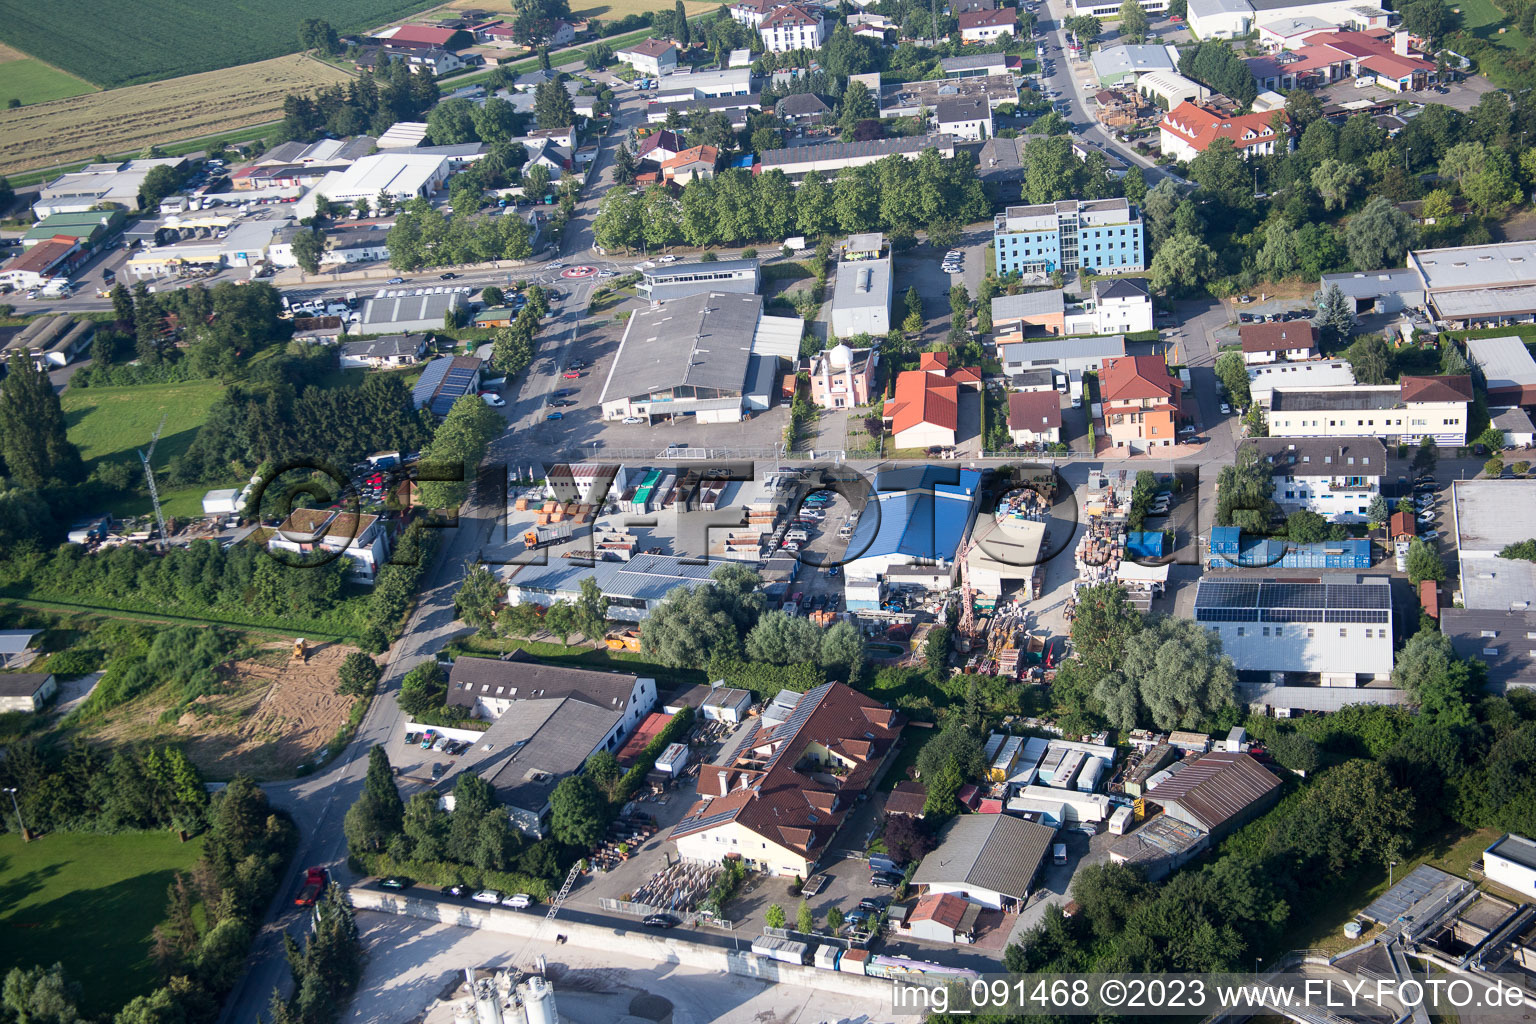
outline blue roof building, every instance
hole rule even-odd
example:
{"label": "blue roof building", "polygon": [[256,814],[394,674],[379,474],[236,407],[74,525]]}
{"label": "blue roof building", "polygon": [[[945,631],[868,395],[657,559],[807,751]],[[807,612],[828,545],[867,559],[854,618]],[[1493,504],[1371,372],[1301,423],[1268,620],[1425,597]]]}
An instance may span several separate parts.
{"label": "blue roof building", "polygon": [[920,465],[882,472],[875,479],[876,498],[863,510],[847,549],[851,560],[843,567],[848,578],[870,580],[886,572],[891,566],[916,564],[949,565],[954,562],[961,540],[974,516],[981,478],[980,471],[948,466]]}
{"label": "blue roof building", "polygon": [[1304,544],[1252,535],[1244,536],[1239,527],[1214,527],[1211,531],[1207,566],[1214,568],[1254,568],[1369,569],[1373,563],[1370,539],[1360,538]]}

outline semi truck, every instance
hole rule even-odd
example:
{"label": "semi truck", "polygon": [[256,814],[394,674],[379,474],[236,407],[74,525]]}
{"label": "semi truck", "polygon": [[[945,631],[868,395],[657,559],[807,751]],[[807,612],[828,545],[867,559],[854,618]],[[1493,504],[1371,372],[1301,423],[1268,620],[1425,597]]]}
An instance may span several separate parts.
{"label": "semi truck", "polygon": [[313,906],[316,902],[328,883],[328,873],[324,867],[309,867],[306,872],[304,883],[293,903],[297,906],[306,907]]}
{"label": "semi truck", "polygon": [[570,521],[564,521],[559,523],[541,524],[535,526],[524,533],[523,538],[525,546],[530,549],[546,546],[560,540],[569,538],[573,533]]}

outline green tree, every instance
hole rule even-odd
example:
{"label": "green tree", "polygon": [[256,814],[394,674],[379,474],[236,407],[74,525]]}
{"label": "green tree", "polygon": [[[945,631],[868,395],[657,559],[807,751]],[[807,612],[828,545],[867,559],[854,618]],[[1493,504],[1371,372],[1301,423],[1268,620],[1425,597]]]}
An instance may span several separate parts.
{"label": "green tree", "polygon": [[785,927],[787,920],[785,910],[781,905],[775,903],[769,905],[765,912],[765,922],[768,927],[781,929]]}
{"label": "green tree", "polygon": [[1137,0],[1123,0],[1119,13],[1119,31],[1121,36],[1131,43],[1138,44],[1145,42],[1149,29],[1149,22],[1145,11]]}
{"label": "green tree", "polygon": [[1474,720],[1471,711],[1471,703],[1481,682],[1466,662],[1458,658],[1448,637],[1437,630],[1420,630],[1412,636],[1394,661],[1392,681],[1420,706],[1422,712],[1441,724],[1459,728],[1472,726]]}
{"label": "green tree", "polygon": [[134,307],[132,294],[120,281],[111,288],[111,298],[115,323],[119,330],[129,330],[135,322]]}
{"label": "green tree", "polygon": [[1275,220],[1267,224],[1263,230],[1263,241],[1255,257],[1255,268],[1268,279],[1279,280],[1295,271],[1298,263],[1297,234],[1285,221]]}
{"label": "green tree", "polygon": [[808,663],[817,660],[823,637],[823,631],[808,619],[778,611],[769,611],[764,614],[745,638],[746,655],[751,659],[781,665]]}
{"label": "green tree", "polygon": [[535,90],[534,109],[534,116],[539,128],[544,129],[568,127],[574,125],[576,117],[573,100],[562,82],[554,79],[540,84]]}
{"label": "green tree", "polygon": [[1251,401],[1250,381],[1241,351],[1235,349],[1222,352],[1217,358],[1214,369],[1217,376],[1224,386],[1232,402],[1240,407],[1246,407]]}
{"label": "green tree", "polygon": [[334,28],[326,20],[315,18],[306,18],[301,21],[298,32],[301,49],[317,52],[324,55],[333,55],[340,52],[339,38]]}
{"label": "green tree", "polygon": [[572,605],[576,629],[590,642],[597,641],[606,633],[610,599],[603,595],[595,579],[589,575],[582,578],[579,588],[579,596]]}
{"label": "green tree", "polygon": [[473,124],[474,132],[480,140],[488,145],[507,142],[515,138],[522,119],[510,102],[493,95],[473,112]]}
{"label": "green tree", "polygon": [[400,832],[403,826],[404,805],[399,794],[387,754],[382,746],[376,745],[370,748],[368,768],[365,775],[363,797],[373,802],[380,810],[383,817],[389,824],[391,832]]}
{"label": "green tree", "polygon": [[1353,301],[1346,296],[1335,282],[1319,290],[1312,297],[1318,312],[1312,317],[1312,322],[1322,335],[1325,344],[1336,344],[1348,339],[1353,332],[1356,322]]}
{"label": "green tree", "polygon": [[845,921],[845,916],[839,907],[834,906],[828,909],[826,918],[828,928],[835,934],[841,930]]}
{"label": "green tree", "polygon": [[1413,240],[1414,234],[1413,224],[1408,215],[1383,196],[1375,196],[1350,219],[1345,232],[1346,244],[1350,258],[1357,269],[1368,271],[1396,266],[1401,262]]}
{"label": "green tree", "polygon": [[836,623],[821,636],[819,660],[822,667],[830,671],[839,671],[850,684],[859,676],[863,666],[865,647],[863,638],[856,624],[844,621]]}
{"label": "green tree", "polygon": [[929,672],[937,676],[948,675],[948,659],[950,651],[951,633],[946,626],[938,626],[930,631],[924,643],[924,660]]}
{"label": "green tree", "polygon": [[7,1018],[19,1024],[76,1024],[83,1019],[77,1008],[81,992],[79,984],[67,980],[62,963],[56,963],[51,967],[33,966],[29,968],[14,966],[6,973],[0,993],[0,1004],[7,1012]]}
{"label": "green tree", "polygon": [[493,571],[484,565],[475,565],[467,571],[453,600],[457,616],[467,624],[476,628],[479,633],[489,635],[494,631],[496,612],[505,595],[505,588]]}
{"label": "green tree", "polygon": [[158,210],[160,202],[177,191],[181,184],[181,178],[170,166],[158,165],[151,168],[139,188],[138,199],[140,209],[146,212],[152,213]]}
{"label": "green tree", "polygon": [[632,186],[636,180],[637,172],[637,166],[633,156],[625,143],[620,143],[614,154],[613,169],[615,184],[623,186]]}
{"label": "green tree", "polygon": [[1219,637],[1199,623],[1187,619],[1161,618],[1132,637],[1126,644],[1124,660],[1126,678],[1136,681],[1141,703],[1149,710],[1151,722],[1159,729],[1195,728],[1204,717],[1234,704],[1235,671],[1231,659],[1222,654]]}
{"label": "green tree", "polygon": [[296,233],[291,244],[292,255],[302,271],[308,274],[318,274],[321,264],[321,257],[325,251],[325,232],[318,228],[301,228]]}
{"label": "green tree", "polygon": [[1433,473],[1436,467],[1438,459],[1438,449],[1432,437],[1427,435],[1422,437],[1413,457],[1412,462],[1412,469],[1422,474]]}
{"label": "green tree", "polygon": [[1308,509],[1300,509],[1287,516],[1286,531],[1288,539],[1294,543],[1307,544],[1319,542],[1328,539],[1330,532],[1327,520],[1321,515]]}
{"label": "green tree", "polygon": [[1253,447],[1240,447],[1232,465],[1224,467],[1218,472],[1216,522],[1217,526],[1237,526],[1248,533],[1264,533],[1277,508],[1272,498],[1274,485],[1270,470]]}
{"label": "green tree", "polygon": [[1208,278],[1216,261],[1215,255],[1205,243],[1190,235],[1180,233],[1169,238],[1156,252],[1149,273],[1149,284],[1156,291],[1165,292],[1177,284],[1181,290],[1197,286]]}
{"label": "green tree", "polygon": [[1385,496],[1378,493],[1371,500],[1367,513],[1367,519],[1373,528],[1378,528],[1389,523],[1391,515],[1391,508]]}
{"label": "green tree", "polygon": [[1326,210],[1332,211],[1343,209],[1348,203],[1353,193],[1364,178],[1360,168],[1329,157],[1323,160],[1312,169],[1310,179],[1313,187],[1322,199]]}
{"label": "green tree", "polygon": [[427,660],[413,667],[402,679],[398,702],[401,709],[409,715],[417,715],[427,713],[443,706],[447,693],[447,679],[435,660]]}
{"label": "green tree", "polygon": [[802,897],[797,910],[797,930],[808,935],[815,930],[815,914]]}
{"label": "green tree", "polygon": [[1122,662],[1126,644],[1142,629],[1142,616],[1130,604],[1123,587],[1114,582],[1104,582],[1085,587],[1078,591],[1071,629],[1072,644],[1076,660],[1080,661],[1093,677],[1118,670]]}
{"label": "green tree", "polygon": [[381,669],[372,657],[360,652],[350,652],[343,661],[338,671],[338,684],[336,691],[339,695],[360,696],[372,695],[381,676]]}
{"label": "green tree", "polygon": [[25,351],[9,359],[9,370],[0,386],[0,452],[11,483],[34,490],[46,485],[75,483],[84,476],[83,464],[78,449],[67,438],[65,421],[60,401],[47,376]]}
{"label": "green tree", "polygon": [[608,823],[604,804],[591,781],[582,775],[568,777],[559,783],[550,797],[552,834],[563,843],[585,849],[593,846],[602,838]]}
{"label": "green tree", "polygon": [[1392,356],[1381,336],[1372,334],[1359,337],[1345,350],[1344,357],[1350,364],[1357,383],[1364,385],[1378,385],[1390,382],[1394,374]]}

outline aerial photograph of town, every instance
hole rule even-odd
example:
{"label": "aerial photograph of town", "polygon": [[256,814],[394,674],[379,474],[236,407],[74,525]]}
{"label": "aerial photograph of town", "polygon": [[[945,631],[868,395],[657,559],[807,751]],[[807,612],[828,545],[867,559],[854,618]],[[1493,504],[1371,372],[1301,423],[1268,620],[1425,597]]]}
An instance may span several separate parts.
{"label": "aerial photograph of town", "polygon": [[0,0],[0,1024],[1140,1024],[1532,1024],[1536,997],[1536,0],[589,0],[270,0],[261,6],[162,0]]}

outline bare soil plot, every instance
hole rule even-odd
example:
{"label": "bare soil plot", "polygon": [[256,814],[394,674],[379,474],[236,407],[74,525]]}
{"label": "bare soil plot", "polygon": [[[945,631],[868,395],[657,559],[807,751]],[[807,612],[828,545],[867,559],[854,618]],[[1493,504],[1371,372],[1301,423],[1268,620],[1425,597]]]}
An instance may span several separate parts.
{"label": "bare soil plot", "polygon": [[0,111],[0,174],[92,160],[97,154],[119,153],[235,129],[278,119],[285,95],[347,80],[352,76],[342,69],[302,55],[292,55],[219,71],[72,97]]}
{"label": "bare soil plot", "polygon": [[180,742],[206,778],[223,781],[241,772],[261,781],[292,776],[300,765],[311,762],[344,722],[355,698],[335,694],[339,664],[352,649],[335,643],[312,647],[305,663],[292,661],[290,642],[267,643],[253,656],[225,668],[226,692],[198,699],[174,720],[165,721],[166,696],[154,690],[116,709],[89,730],[92,739],[118,741]]}

